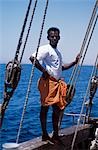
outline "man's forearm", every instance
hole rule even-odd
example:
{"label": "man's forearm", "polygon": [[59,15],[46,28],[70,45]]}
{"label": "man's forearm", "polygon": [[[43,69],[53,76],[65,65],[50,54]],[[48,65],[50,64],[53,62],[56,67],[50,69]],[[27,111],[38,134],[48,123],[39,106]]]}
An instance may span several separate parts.
{"label": "man's forearm", "polygon": [[72,62],[69,64],[65,64],[63,67],[62,65],[62,70],[66,70],[71,68],[72,67],[76,64],[76,61]]}
{"label": "man's forearm", "polygon": [[[44,73],[45,72],[47,71],[41,66],[41,65],[37,59],[36,59],[35,63],[35,67],[40,70],[40,71]],[[34,61],[34,56],[33,58],[31,55],[30,60],[32,63],[33,65]]]}

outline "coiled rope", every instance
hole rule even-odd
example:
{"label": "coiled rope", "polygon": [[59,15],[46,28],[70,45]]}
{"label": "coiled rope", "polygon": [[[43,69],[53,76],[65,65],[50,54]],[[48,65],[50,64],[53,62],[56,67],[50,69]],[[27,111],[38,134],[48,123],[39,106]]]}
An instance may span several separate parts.
{"label": "coiled rope", "polygon": [[29,95],[32,82],[32,79],[34,74],[35,64],[37,57],[38,51],[40,44],[42,36],[44,25],[47,12],[47,11],[49,0],[46,1],[46,6],[45,7],[43,19],[41,29],[39,38],[37,47],[36,54],[32,68],[30,77],[27,90],[26,96],[25,100],[22,114],[21,118],[18,132],[17,136],[16,143],[18,143],[21,129],[22,127],[23,122],[26,109],[27,103],[28,103],[28,99]]}

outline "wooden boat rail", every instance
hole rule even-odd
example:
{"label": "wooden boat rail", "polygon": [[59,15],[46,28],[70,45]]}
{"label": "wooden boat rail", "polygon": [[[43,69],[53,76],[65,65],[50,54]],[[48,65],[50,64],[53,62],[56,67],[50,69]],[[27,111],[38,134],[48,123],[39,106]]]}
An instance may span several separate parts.
{"label": "wooden boat rail", "polygon": [[[21,143],[18,150],[61,150],[59,149],[64,150],[70,150],[71,148],[71,146],[72,142],[76,127],[76,125],[68,128],[62,129],[61,128],[60,133],[61,133],[65,136],[61,137],[62,144],[60,143],[57,144],[57,143],[54,145],[52,145],[46,142],[42,142],[41,137],[35,138],[26,142]],[[74,150],[81,150],[88,149],[88,146],[90,146],[91,138],[90,139],[93,130],[92,125],[84,124],[86,125],[80,125],[78,129],[77,137],[75,143]]]}

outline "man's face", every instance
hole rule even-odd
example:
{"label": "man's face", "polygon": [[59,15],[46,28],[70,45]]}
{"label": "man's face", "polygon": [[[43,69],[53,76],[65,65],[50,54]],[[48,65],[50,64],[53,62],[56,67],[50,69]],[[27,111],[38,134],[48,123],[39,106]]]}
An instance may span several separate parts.
{"label": "man's face", "polygon": [[49,35],[48,36],[48,40],[50,41],[50,45],[54,48],[56,48],[58,42],[60,38],[59,32],[57,31],[50,31]]}

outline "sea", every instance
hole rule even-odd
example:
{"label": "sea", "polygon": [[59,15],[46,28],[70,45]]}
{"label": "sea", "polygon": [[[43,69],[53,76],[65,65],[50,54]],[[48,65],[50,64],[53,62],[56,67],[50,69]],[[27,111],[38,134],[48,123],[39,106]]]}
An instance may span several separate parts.
{"label": "sea", "polygon": [[[14,142],[16,142],[17,136],[22,115],[24,109],[24,105],[26,98],[28,87],[29,82],[32,68],[32,64],[22,64],[22,71],[19,83],[10,101],[4,117],[4,120],[2,128],[0,131],[0,143],[1,145],[5,143]],[[23,120],[20,132],[19,139],[19,143],[27,141],[39,136],[41,136],[41,129],[39,116],[40,112],[40,97],[39,92],[37,88],[37,82],[40,76],[41,76],[41,72],[39,71],[35,68],[34,70],[30,91],[28,97],[28,102],[27,102]],[[84,99],[85,96],[87,91],[88,84],[91,74],[93,67],[94,66],[82,66],[81,71],[78,75],[75,86],[76,91],[74,97],[72,101],[65,109],[64,114],[61,125],[61,128],[65,128],[69,127],[74,124],[77,124],[78,117],[74,117],[74,121],[72,116],[69,116],[65,114],[68,113],[73,113],[80,114]],[[6,65],[4,64],[0,64],[0,103],[2,103],[3,99],[4,88],[5,72]],[[93,104],[91,114],[92,117],[98,117],[98,89],[93,100]],[[47,122],[47,126],[48,132],[52,132],[52,108],[50,107],[48,114]],[[68,83],[70,79],[73,69],[74,68],[72,68],[65,71],[63,71],[63,75],[62,76],[64,79],[66,83]],[[90,96],[87,96],[86,100],[88,100]],[[84,114],[86,107],[84,104]]]}

